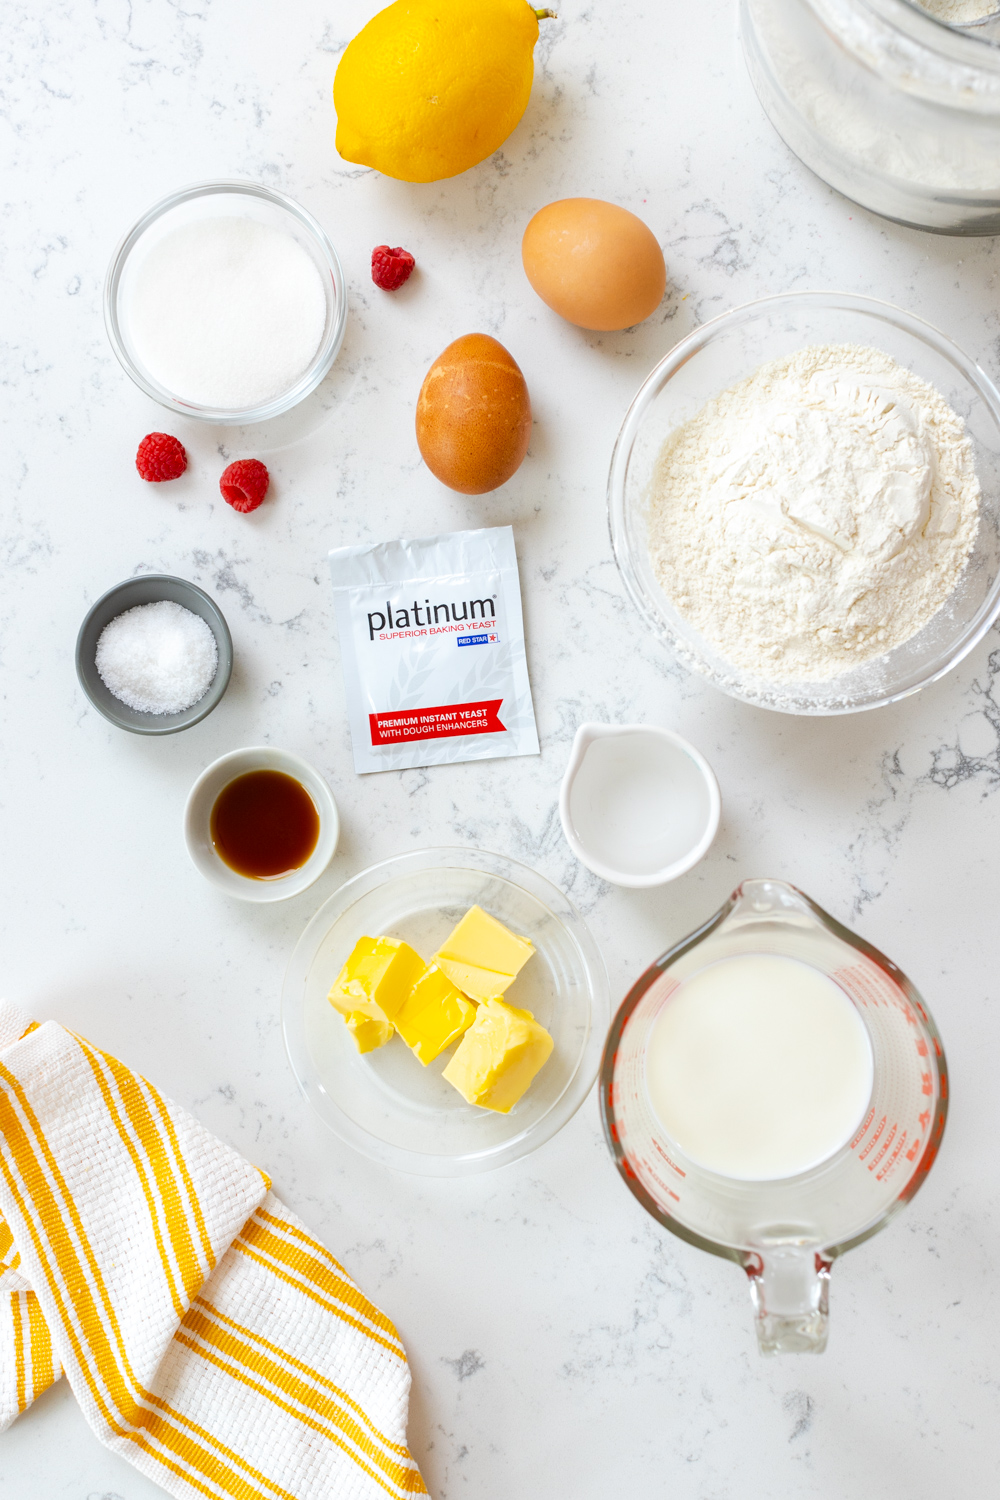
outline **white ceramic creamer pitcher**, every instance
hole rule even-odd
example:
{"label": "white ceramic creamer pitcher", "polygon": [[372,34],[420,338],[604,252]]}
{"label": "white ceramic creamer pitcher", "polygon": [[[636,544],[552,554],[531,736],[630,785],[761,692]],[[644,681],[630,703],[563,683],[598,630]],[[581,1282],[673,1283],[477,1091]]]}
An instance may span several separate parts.
{"label": "white ceramic creamer pitcher", "polygon": [[[880,1230],[919,1188],[935,1159],[944,1130],[948,1093],[946,1061],[936,1026],[916,990],[893,963],[835,921],[797,889],[779,880],[746,880],[716,915],[654,963],[632,988],[615,1017],[604,1052],[600,1083],[602,1120],[609,1148],[630,1191],[664,1227],[696,1246],[739,1263],[749,1276],[761,1352],[821,1352],[827,1341],[829,1272],[835,1258]],[[857,1131],[847,1144],[816,1166],[793,1177],[758,1182],[721,1177],[692,1161],[668,1135],[651,1105],[646,1079],[647,1052],[654,1026],[682,982],[715,961],[746,954],[765,954],[797,959],[828,975],[854,1005],[867,1030],[873,1054],[873,1090]]]}

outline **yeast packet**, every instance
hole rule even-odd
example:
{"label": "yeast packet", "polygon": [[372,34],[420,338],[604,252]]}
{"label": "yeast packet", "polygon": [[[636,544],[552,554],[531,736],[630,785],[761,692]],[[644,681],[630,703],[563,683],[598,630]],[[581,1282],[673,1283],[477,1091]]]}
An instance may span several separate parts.
{"label": "yeast packet", "polygon": [[526,663],[519,580],[512,528],[508,526],[334,549],[329,554],[356,771],[360,773],[536,753],[539,749]]}

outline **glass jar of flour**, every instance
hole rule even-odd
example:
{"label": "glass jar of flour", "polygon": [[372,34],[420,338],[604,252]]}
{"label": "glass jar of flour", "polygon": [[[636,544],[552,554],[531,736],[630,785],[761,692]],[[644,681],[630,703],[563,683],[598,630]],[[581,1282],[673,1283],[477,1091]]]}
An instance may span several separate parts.
{"label": "glass jar of flour", "polygon": [[789,147],[827,183],[866,208],[905,224],[945,234],[1000,234],[1000,0],[925,0],[923,8],[908,0],[740,0],[743,47],[751,77],[765,111]]}

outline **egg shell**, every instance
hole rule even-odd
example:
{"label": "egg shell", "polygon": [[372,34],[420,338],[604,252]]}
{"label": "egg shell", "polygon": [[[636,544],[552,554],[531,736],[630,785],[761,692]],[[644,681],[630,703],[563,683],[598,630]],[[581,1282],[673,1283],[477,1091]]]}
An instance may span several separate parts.
{"label": "egg shell", "polygon": [[574,198],[556,201],[539,210],[528,223],[522,242],[522,261],[529,283],[544,302],[567,321],[591,330],[610,331],[631,327],[647,318],[658,307],[666,288],[666,270],[661,248],[648,226],[634,214],[617,205],[590,198]]}
{"label": "egg shell", "polygon": [[416,407],[416,437],[421,454],[430,471],[449,488],[465,494],[482,494],[498,488],[516,472],[528,450],[532,423],[530,399],[525,379],[515,360],[499,342],[487,334],[472,333],[453,341],[432,364],[422,384]]}

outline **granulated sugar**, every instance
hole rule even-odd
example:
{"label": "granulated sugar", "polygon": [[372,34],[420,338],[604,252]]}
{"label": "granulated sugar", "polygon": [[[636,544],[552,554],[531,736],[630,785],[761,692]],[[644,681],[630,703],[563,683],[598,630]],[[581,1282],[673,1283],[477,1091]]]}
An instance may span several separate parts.
{"label": "granulated sugar", "polygon": [[202,618],[172,601],[159,601],[127,610],[107,624],[98,640],[95,663],[100,676],[111,693],[133,710],[159,715],[177,713],[200,701],[214,680],[218,664],[218,650],[214,634]]}
{"label": "granulated sugar", "polygon": [[138,268],[127,301],[128,326],[138,357],[154,378],[176,397],[201,405],[236,411],[261,405],[290,389],[308,369],[322,339],[326,318],[326,300],[320,272],[307,251],[289,234],[249,218],[211,218],[174,230],[154,246]]}

